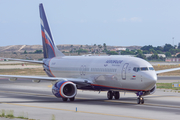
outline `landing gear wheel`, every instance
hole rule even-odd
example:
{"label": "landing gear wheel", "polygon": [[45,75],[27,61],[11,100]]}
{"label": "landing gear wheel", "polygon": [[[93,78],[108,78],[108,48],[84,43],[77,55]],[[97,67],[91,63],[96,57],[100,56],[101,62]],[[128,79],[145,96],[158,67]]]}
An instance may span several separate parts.
{"label": "landing gear wheel", "polygon": [[138,98],[137,99],[137,104],[144,104],[144,98],[140,97]]}
{"label": "landing gear wheel", "polygon": [[144,98],[142,98],[141,103],[142,104],[144,104]]}
{"label": "landing gear wheel", "polygon": [[75,97],[71,98],[70,99],[69,97],[70,101],[74,101],[75,99]]}
{"label": "landing gear wheel", "polygon": [[137,104],[140,104],[140,98],[137,98]]}
{"label": "landing gear wheel", "polygon": [[107,97],[110,101],[113,97],[113,95],[112,91],[108,91],[107,93]]}
{"label": "landing gear wheel", "polygon": [[120,98],[120,96],[119,91],[114,91],[114,97],[116,100]]}
{"label": "landing gear wheel", "polygon": [[62,98],[63,101],[67,101],[69,99],[65,98]]}

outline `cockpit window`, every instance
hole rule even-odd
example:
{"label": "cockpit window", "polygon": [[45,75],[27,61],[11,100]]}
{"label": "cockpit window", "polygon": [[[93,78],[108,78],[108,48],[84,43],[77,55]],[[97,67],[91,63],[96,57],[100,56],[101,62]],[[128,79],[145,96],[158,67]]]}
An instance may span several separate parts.
{"label": "cockpit window", "polygon": [[133,70],[134,71],[136,72],[136,69],[138,68],[134,67]]}
{"label": "cockpit window", "polygon": [[135,67],[134,66],[133,71],[137,72],[141,69],[139,67]]}
{"label": "cockpit window", "polygon": [[141,71],[147,71],[149,69],[146,67],[141,67],[141,69],[140,67]]}
{"label": "cockpit window", "polygon": [[153,67],[149,67],[149,70],[154,70],[154,68]]}

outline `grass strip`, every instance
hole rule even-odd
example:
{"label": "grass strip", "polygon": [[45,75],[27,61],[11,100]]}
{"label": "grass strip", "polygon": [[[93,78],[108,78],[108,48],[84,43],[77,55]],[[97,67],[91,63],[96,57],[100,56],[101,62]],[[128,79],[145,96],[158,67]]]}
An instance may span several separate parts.
{"label": "grass strip", "polygon": [[[14,110],[6,110],[2,109],[1,111],[0,109],[0,119],[1,117],[4,118],[8,118],[12,119],[17,118],[27,120],[36,120],[34,119],[29,119],[27,116],[26,118],[23,112],[23,115],[17,116],[19,117],[14,116]],[[55,120],[54,118],[53,120]],[[54,117],[55,117],[55,116],[54,115]]]}
{"label": "grass strip", "polygon": [[156,83],[157,88],[162,89],[169,89],[176,90],[180,90],[180,87],[172,87],[172,83]]}
{"label": "grass strip", "polygon": [[3,75],[46,75],[46,74],[43,69],[44,68],[27,68],[23,69],[0,69],[0,74]]}

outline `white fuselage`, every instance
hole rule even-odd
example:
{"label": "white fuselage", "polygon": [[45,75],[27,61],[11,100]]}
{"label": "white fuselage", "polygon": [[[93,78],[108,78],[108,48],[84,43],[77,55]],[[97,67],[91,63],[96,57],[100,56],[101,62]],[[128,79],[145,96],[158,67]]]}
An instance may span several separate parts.
{"label": "white fuselage", "polygon": [[[151,64],[144,60],[139,58],[126,56],[65,56],[63,57],[55,57],[50,60],[48,65],[51,73],[54,77],[75,78],[82,78],[90,80],[92,84],[90,85],[97,87],[101,87],[98,89],[106,90],[106,88],[109,89],[125,90],[132,91],[148,91],[154,87],[157,80],[157,76]],[[141,70],[135,70],[135,68],[139,68]]]}

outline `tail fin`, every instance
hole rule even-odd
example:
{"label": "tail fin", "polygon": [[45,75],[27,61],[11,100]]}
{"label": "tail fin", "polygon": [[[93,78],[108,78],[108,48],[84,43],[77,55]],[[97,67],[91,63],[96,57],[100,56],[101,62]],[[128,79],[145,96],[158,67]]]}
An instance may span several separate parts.
{"label": "tail fin", "polygon": [[42,41],[43,46],[44,58],[51,58],[59,56],[64,56],[64,55],[61,51],[60,52],[57,48],[54,43],[50,30],[47,20],[43,6],[42,2],[39,6],[40,15],[41,25]]}

